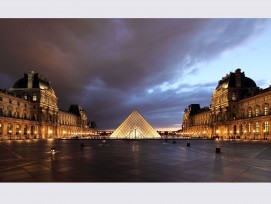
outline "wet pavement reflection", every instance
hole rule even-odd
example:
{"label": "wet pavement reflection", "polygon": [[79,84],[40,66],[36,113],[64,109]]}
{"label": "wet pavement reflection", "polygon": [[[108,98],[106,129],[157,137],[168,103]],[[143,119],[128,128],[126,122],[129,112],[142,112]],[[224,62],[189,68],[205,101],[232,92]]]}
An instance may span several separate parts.
{"label": "wet pavement reflection", "polygon": [[[0,181],[3,182],[271,182],[271,143],[267,141],[224,141],[202,140],[176,140],[175,142],[170,140],[120,140],[34,140],[0,141]],[[220,153],[216,150],[220,147]]]}

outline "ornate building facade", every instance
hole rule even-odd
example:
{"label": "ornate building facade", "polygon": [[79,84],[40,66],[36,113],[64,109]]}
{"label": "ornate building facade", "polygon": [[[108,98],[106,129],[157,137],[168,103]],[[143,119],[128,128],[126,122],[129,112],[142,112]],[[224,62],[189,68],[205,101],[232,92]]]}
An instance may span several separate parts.
{"label": "ornate building facade", "polygon": [[93,129],[90,129],[87,124],[87,116],[84,110],[78,105],[71,105],[69,111],[60,111],[58,107],[58,99],[48,80],[41,75],[32,71],[25,73],[23,78],[19,79],[9,90],[0,90],[0,139],[20,139],[43,138],[57,138],[77,136],[82,136],[93,132]]}
{"label": "ornate building facade", "polygon": [[213,93],[210,107],[201,108],[199,104],[192,104],[184,110],[183,119],[183,132],[184,136],[192,136],[214,137],[218,137],[224,139],[232,139],[236,138],[245,139],[271,139],[270,134],[271,112],[271,87],[264,89],[260,89],[253,80],[245,76],[245,73],[240,71],[242,70],[237,68],[235,72],[228,74],[219,81],[218,85]]}

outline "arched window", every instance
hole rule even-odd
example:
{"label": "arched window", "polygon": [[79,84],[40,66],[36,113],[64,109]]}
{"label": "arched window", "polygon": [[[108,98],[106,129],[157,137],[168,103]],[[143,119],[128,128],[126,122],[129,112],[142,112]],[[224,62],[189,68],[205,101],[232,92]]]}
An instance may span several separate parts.
{"label": "arched window", "polygon": [[17,123],[16,125],[16,134],[17,136],[20,132],[20,127]]}
{"label": "arched window", "polygon": [[256,117],[259,116],[259,108],[257,106],[255,110],[255,115]]}
{"label": "arched window", "polygon": [[10,136],[12,133],[12,125],[9,123],[8,123],[7,128],[7,132]]}
{"label": "arched window", "polygon": [[270,122],[266,121],[264,123],[264,131],[265,133],[269,133],[269,123]]}
{"label": "arched window", "polygon": [[31,126],[31,135],[34,135],[35,131],[35,126]]}
{"label": "arched window", "polygon": [[24,135],[27,135],[27,125],[24,125],[24,131],[23,129]]}
{"label": "arched window", "polygon": [[264,115],[268,115],[269,110],[268,112],[268,106],[265,106],[264,109]]}
{"label": "arched window", "polygon": [[255,125],[255,130],[257,134],[259,131],[259,122],[256,122]]}
{"label": "arched window", "polygon": [[248,118],[251,118],[252,116],[252,111],[250,107],[248,110]]}

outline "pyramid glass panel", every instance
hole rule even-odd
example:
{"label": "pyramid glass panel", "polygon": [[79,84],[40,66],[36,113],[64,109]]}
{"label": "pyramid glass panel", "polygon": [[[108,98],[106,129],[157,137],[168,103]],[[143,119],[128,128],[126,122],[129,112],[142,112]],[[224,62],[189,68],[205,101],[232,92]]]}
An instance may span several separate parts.
{"label": "pyramid glass panel", "polygon": [[131,113],[117,129],[111,134],[110,138],[116,138],[135,139],[154,138],[161,138],[161,137],[146,120],[139,112],[135,110]]}

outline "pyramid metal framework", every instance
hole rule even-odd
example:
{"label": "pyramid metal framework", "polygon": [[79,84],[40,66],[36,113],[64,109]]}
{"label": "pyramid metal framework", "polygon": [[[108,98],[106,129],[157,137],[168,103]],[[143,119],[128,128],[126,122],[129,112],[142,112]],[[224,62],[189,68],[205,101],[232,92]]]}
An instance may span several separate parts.
{"label": "pyramid metal framework", "polygon": [[127,117],[115,131],[111,134],[110,138],[115,139],[113,138],[130,139],[135,139],[154,138],[161,138],[161,137],[146,120],[139,112],[135,110]]}

